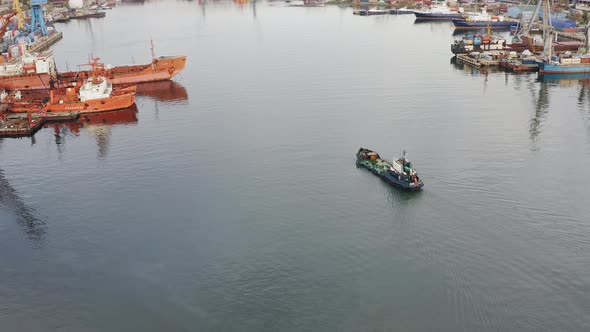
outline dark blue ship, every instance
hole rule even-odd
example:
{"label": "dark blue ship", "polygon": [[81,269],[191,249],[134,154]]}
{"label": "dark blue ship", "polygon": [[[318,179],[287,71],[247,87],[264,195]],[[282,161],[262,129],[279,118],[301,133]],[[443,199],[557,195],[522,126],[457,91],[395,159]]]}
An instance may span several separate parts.
{"label": "dark blue ship", "polygon": [[371,150],[361,147],[357,153],[357,166],[362,167],[367,169],[387,182],[397,187],[410,191],[420,190],[424,185],[422,181],[418,176],[417,172],[412,168],[412,164],[407,159],[404,151],[403,156],[397,160],[389,162],[380,158],[379,154]]}

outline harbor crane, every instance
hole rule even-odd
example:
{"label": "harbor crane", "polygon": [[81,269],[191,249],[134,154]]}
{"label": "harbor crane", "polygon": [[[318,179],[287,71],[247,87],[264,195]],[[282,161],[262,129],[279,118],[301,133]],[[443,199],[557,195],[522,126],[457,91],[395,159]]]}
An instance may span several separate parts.
{"label": "harbor crane", "polygon": [[30,0],[31,12],[31,22],[30,29],[25,25],[26,21],[24,12],[21,7],[19,0],[13,0],[13,4],[12,9],[16,13],[18,28],[19,30],[33,32],[39,29],[43,36],[47,36],[47,30],[44,18],[43,8],[42,5],[47,5],[47,0]]}
{"label": "harbor crane", "polygon": [[13,0],[13,4],[12,8],[15,13],[16,13],[17,19],[18,29],[21,30],[25,30],[25,25],[24,27],[25,19],[25,15],[23,10],[21,9],[19,0]]}
{"label": "harbor crane", "polygon": [[30,0],[31,7],[31,32],[37,31],[37,26],[38,24],[40,29],[43,36],[47,36],[47,30],[44,18],[43,7],[41,6],[47,4],[47,0]]}

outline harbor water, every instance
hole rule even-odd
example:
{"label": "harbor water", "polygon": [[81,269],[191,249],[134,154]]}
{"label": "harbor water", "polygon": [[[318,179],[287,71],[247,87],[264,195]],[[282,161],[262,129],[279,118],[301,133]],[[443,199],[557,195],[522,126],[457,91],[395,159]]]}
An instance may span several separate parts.
{"label": "harbor water", "polygon": [[[454,37],[451,22],[415,23],[412,15],[358,17],[351,8],[302,6],[295,2],[159,1],[121,3],[102,18],[55,24],[65,37],[53,48],[60,71],[87,62],[91,54],[112,65],[150,63],[150,38],[158,55],[188,55],[186,69],[171,82],[144,85],[138,91],[136,108],[99,116],[85,116],[76,123],[48,124],[32,138],[0,139],[0,331],[589,331],[590,319],[590,79],[538,80],[536,74],[513,75],[495,70],[477,71],[453,62],[449,47]],[[401,192],[355,164],[355,154],[361,146],[378,151],[383,158],[398,158],[404,149],[426,185],[420,193]]]}

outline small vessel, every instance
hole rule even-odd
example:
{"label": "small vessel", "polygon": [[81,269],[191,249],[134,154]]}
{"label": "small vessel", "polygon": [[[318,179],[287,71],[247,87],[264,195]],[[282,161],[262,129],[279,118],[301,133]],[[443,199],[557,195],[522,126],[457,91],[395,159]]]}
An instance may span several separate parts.
{"label": "small vessel", "polygon": [[357,160],[356,165],[367,169],[387,182],[402,189],[412,191],[420,190],[424,185],[411,163],[406,157],[405,150],[401,158],[391,162],[381,159],[377,152],[361,147],[356,154]]}
{"label": "small vessel", "polygon": [[460,19],[462,18],[463,8],[451,8],[446,5],[446,3],[438,3],[438,2],[431,7],[427,9],[417,10],[413,11],[415,15],[417,20],[445,20]]}
{"label": "small vessel", "polygon": [[389,12],[388,11],[375,8],[370,8],[372,9],[364,10],[360,10],[353,12],[353,14],[363,16],[383,15],[389,14]]}
{"label": "small vessel", "polygon": [[94,18],[98,18],[105,17],[107,13],[100,11],[97,10],[99,9],[81,9],[83,10],[79,10],[73,11],[70,15],[70,19],[77,19]]}
{"label": "small vessel", "polygon": [[414,11],[406,8],[407,7],[403,7],[403,8],[396,9],[392,9],[390,10],[390,14],[395,15],[399,15],[414,14]]}

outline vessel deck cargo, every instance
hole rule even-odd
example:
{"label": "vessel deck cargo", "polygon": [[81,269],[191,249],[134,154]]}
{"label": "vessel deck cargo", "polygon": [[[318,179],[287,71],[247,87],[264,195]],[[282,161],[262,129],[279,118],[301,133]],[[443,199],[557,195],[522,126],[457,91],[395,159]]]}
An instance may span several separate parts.
{"label": "vessel deck cargo", "polygon": [[420,190],[424,185],[422,181],[418,176],[416,171],[412,168],[412,164],[405,158],[405,154],[400,158],[392,162],[389,162],[380,158],[379,154],[371,150],[361,147],[356,154],[357,160],[356,165],[367,169],[387,182],[397,187],[410,191]]}

